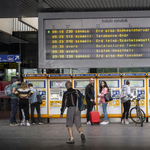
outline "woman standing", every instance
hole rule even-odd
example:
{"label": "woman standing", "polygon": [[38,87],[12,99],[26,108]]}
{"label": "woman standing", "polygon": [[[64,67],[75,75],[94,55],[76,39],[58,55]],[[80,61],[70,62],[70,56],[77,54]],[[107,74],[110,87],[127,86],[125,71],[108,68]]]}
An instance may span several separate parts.
{"label": "woman standing", "polygon": [[[122,124],[125,124],[123,123],[128,124],[129,124],[128,118],[129,114],[130,106],[131,105],[130,98],[132,97],[131,95],[130,84],[130,83],[127,79],[126,83],[127,84],[122,87],[125,88],[126,88],[127,92],[127,94],[128,98],[129,98],[127,102],[123,103],[124,111],[122,117]],[[124,120],[125,116],[126,113],[126,120]]]}
{"label": "woman standing", "polygon": [[25,118],[27,127],[28,126],[30,126],[29,119],[29,102],[28,98],[34,93],[28,88],[27,87],[27,86],[25,82],[22,82],[21,87],[18,89],[19,90],[14,93],[16,94],[20,97],[19,106],[19,112],[23,112],[19,115],[21,121],[20,125],[23,125],[22,118],[23,120],[22,116],[25,112]]}
{"label": "woman standing", "polygon": [[104,116],[104,121],[100,124],[105,124],[103,125],[108,124],[109,124],[107,112],[107,106],[108,102],[105,102],[105,98],[104,95],[108,93],[109,89],[107,85],[106,81],[101,81],[100,88],[100,92],[99,90],[100,94],[100,95],[97,96],[100,97],[100,100],[98,104],[99,104],[99,106],[102,101],[102,105]]}

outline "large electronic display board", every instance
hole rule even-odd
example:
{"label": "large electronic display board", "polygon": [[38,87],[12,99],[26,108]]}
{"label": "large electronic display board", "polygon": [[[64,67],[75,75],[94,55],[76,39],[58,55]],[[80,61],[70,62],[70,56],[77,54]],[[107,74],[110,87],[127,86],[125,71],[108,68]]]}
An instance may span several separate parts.
{"label": "large electronic display board", "polygon": [[64,12],[64,16],[61,12],[60,14],[53,14],[53,18],[51,14],[43,14],[39,15],[39,68],[64,68],[87,67],[127,67],[132,65],[134,67],[147,66],[147,63],[150,63],[150,18],[139,17],[137,12],[137,16],[131,13],[131,17],[128,16],[120,17],[111,16],[111,14],[105,18],[106,15],[102,17],[101,13],[91,13],[92,15],[88,16],[88,13],[83,13],[80,16],[79,13],[74,13],[74,15],[69,17],[69,14],[65,13]]}

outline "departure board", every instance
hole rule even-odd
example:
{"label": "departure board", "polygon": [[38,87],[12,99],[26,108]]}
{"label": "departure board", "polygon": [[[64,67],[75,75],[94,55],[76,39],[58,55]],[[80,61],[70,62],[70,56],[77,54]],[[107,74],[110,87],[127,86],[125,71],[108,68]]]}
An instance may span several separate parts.
{"label": "departure board", "polygon": [[54,13],[39,13],[39,30],[38,32],[39,36],[38,40],[39,58],[38,64],[39,68],[100,68],[140,67],[149,67],[150,61],[150,17],[148,17],[146,12],[133,11],[135,12],[84,12]]}
{"label": "departure board", "polygon": [[46,30],[46,58],[47,60],[56,59],[91,59],[122,58],[149,58],[150,56],[150,28],[107,28],[103,29],[70,29],[62,30],[64,29],[54,30]]}

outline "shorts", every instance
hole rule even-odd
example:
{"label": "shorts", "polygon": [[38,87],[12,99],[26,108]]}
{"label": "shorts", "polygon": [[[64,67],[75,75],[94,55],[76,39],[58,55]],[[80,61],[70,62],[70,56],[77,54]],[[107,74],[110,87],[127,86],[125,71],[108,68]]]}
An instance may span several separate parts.
{"label": "shorts", "polygon": [[73,123],[74,123],[76,127],[81,127],[81,111],[76,111],[76,106],[74,107],[69,107],[67,111],[66,123],[66,127],[73,127]]}

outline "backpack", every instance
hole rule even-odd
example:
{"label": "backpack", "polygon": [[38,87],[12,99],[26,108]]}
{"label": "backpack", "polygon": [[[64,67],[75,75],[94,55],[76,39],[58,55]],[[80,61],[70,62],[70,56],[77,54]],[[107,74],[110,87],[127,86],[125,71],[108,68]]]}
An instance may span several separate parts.
{"label": "backpack", "polygon": [[7,85],[4,90],[5,91],[5,95],[10,96],[12,95],[12,85],[10,84],[11,85]]}
{"label": "backpack", "polygon": [[121,91],[120,97],[121,99],[121,103],[124,103],[128,101],[129,99],[128,95],[127,94],[127,87],[125,86],[124,85]]}
{"label": "backpack", "polygon": [[83,110],[87,109],[87,103],[84,95],[76,90],[77,98],[78,102],[77,106],[78,104],[78,107],[79,111],[83,111]]}

